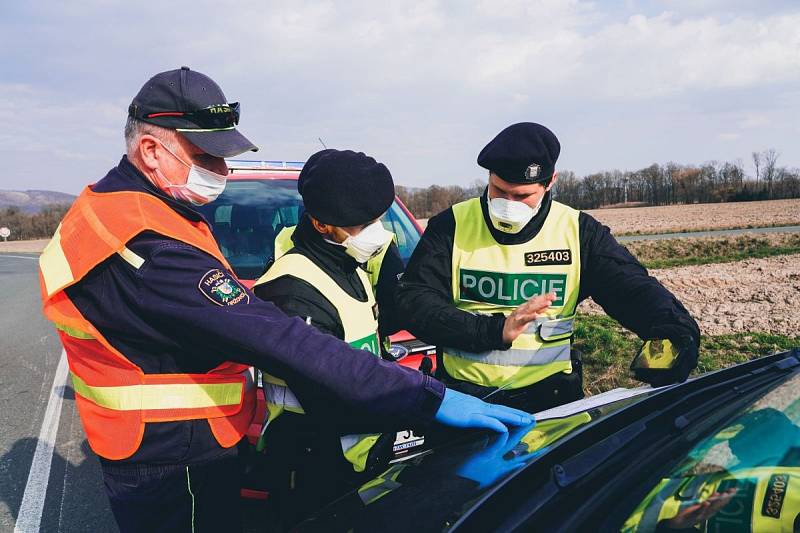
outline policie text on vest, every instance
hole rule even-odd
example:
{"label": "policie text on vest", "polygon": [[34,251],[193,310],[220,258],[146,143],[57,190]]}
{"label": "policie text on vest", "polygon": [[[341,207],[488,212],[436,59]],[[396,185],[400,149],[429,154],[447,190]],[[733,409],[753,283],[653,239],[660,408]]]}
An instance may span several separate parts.
{"label": "policie text on vest", "polygon": [[552,304],[553,308],[564,304],[564,292],[567,280],[567,274],[527,273],[503,273],[463,269],[459,271],[461,299],[470,301],[490,303],[503,306],[519,306],[534,296],[542,295],[552,292],[556,294],[556,299]]}

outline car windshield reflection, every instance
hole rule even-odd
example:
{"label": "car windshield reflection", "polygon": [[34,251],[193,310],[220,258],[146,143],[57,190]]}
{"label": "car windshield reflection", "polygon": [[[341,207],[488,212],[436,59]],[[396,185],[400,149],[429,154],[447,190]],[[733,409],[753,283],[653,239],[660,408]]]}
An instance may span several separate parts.
{"label": "car windshield reflection", "polygon": [[800,376],[796,376],[770,392],[734,418],[726,427],[697,444],[671,472],[651,489],[622,526],[624,532],[648,532],[678,530],[701,531],[800,531]]}

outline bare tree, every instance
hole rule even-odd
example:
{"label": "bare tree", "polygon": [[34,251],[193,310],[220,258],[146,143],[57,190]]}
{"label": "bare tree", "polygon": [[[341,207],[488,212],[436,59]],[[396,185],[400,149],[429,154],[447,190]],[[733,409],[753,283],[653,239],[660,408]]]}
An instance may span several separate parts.
{"label": "bare tree", "polygon": [[772,198],[772,191],[773,181],[775,178],[778,171],[777,166],[777,160],[780,154],[773,149],[767,149],[762,154],[762,159],[764,164],[763,171],[763,176],[764,180],[767,184],[767,190],[768,198]]}
{"label": "bare tree", "polygon": [[755,169],[756,187],[757,189],[759,182],[760,176],[761,154],[758,152],[752,152],[752,157]]}

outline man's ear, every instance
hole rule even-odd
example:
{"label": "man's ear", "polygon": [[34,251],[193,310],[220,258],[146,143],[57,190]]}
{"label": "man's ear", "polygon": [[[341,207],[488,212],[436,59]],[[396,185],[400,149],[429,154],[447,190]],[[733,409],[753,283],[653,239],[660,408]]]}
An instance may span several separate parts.
{"label": "man's ear", "polygon": [[322,223],[311,215],[307,215],[311,221],[312,225],[316,231],[323,235],[328,235],[332,231],[332,227],[328,224]]}
{"label": "man's ear", "polygon": [[554,185],[557,180],[558,172],[554,171],[553,175],[547,187],[546,186],[546,191],[550,191]]}
{"label": "man's ear", "polygon": [[158,141],[151,135],[142,135],[139,140],[136,150],[139,158],[143,165],[150,170],[154,170],[159,167],[158,160]]}

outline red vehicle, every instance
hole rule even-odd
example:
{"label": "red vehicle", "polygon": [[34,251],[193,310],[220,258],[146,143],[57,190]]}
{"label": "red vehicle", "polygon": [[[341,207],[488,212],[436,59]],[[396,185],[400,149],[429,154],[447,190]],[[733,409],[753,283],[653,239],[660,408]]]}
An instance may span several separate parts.
{"label": "red vehicle", "polygon": [[[302,212],[302,199],[297,190],[297,180],[304,162],[228,160],[230,172],[225,191],[217,200],[199,209],[208,221],[224,255],[240,280],[249,287],[264,273],[270,260],[274,255],[275,239],[282,229],[296,225]],[[395,233],[397,246],[403,262],[407,262],[420,238],[423,229],[398,197],[381,220],[386,228]],[[430,372],[435,365],[435,347],[419,341],[407,332],[403,331],[391,336],[392,346],[391,355],[399,364],[415,369],[427,368]],[[259,374],[258,410],[247,436],[253,445],[258,440],[266,409]],[[394,452],[399,456],[422,444],[423,438],[409,431],[398,433]],[[241,491],[245,497],[265,498],[267,493],[259,489],[256,459],[250,476],[246,476],[246,488]]]}

